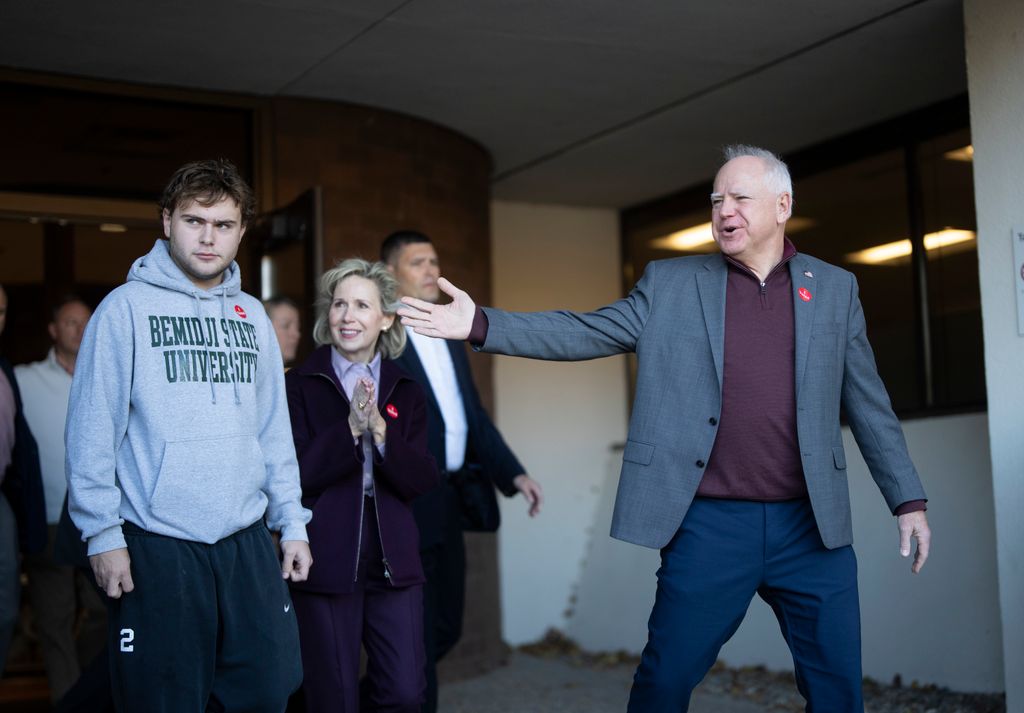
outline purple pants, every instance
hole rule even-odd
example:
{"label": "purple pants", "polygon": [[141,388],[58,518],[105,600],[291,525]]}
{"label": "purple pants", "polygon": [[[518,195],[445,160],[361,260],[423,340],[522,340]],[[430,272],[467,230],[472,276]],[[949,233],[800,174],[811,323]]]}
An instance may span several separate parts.
{"label": "purple pants", "polygon": [[[293,590],[292,597],[298,622],[304,678],[303,686],[308,713],[419,713],[425,691],[422,584],[396,589],[385,578],[373,499],[364,498],[363,527],[356,587],[352,594],[322,594]],[[361,693],[359,677],[361,644],[367,652],[367,670]],[[316,566],[333,566],[330,562],[317,561]]]}

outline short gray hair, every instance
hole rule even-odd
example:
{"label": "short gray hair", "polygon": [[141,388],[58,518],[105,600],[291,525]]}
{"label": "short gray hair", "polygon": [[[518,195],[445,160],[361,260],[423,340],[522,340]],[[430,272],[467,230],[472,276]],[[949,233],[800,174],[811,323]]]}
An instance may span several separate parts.
{"label": "short gray hair", "polygon": [[[385,264],[381,262],[372,262],[359,258],[350,258],[340,262],[334,267],[323,274],[319,282],[316,304],[317,316],[313,331],[313,336],[316,343],[321,345],[332,344],[329,322],[329,312],[335,290],[342,281],[352,276],[361,277],[374,283],[378,288],[381,299],[381,308],[385,315],[395,315],[401,304],[398,300],[398,283]],[[376,347],[384,358],[392,359],[398,357],[405,349],[407,338],[405,330],[397,319],[392,324],[392,328],[380,333]]]}
{"label": "short gray hair", "polygon": [[766,186],[777,195],[788,193],[793,198],[792,180],[787,165],[775,153],[759,147],[743,144],[734,144],[723,147],[723,165],[737,158],[746,157],[754,157],[760,159],[765,164],[766,170],[764,182]]}

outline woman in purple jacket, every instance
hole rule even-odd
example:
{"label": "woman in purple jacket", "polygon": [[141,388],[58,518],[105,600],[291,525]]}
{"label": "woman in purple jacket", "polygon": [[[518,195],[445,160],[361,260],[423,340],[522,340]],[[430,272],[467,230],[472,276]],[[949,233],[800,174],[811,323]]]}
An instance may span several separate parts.
{"label": "woman in purple jacket", "polygon": [[[311,713],[373,711],[418,712],[425,686],[422,620],[422,585],[424,581],[418,550],[418,534],[409,502],[436,485],[439,473],[427,449],[426,404],[422,389],[390,360],[405,348],[406,332],[395,320],[397,283],[383,264],[349,258],[321,277],[314,337],[320,348],[286,375],[288,401],[303,490],[303,504],[314,512],[307,529],[315,565],[306,581],[293,584],[293,600],[299,626],[307,710]],[[367,679],[360,696],[359,655],[361,643],[368,654]]]}

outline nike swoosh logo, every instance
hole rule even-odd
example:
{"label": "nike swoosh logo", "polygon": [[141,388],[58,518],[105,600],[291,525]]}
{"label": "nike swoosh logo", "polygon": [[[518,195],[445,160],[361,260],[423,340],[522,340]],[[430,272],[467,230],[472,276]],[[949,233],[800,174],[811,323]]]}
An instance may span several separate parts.
{"label": "nike swoosh logo", "polygon": [[286,604],[285,606],[284,604],[284,611],[285,613],[289,612],[290,608],[290,604]]}

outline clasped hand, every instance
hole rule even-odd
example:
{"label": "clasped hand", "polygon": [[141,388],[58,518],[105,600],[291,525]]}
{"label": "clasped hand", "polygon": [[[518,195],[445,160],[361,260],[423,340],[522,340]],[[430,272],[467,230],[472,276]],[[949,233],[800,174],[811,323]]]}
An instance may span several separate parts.
{"label": "clasped hand", "polygon": [[348,420],[353,437],[358,439],[363,433],[370,432],[376,445],[382,444],[385,438],[386,430],[385,422],[377,408],[376,388],[372,380],[361,376],[357,381],[353,390]]}

